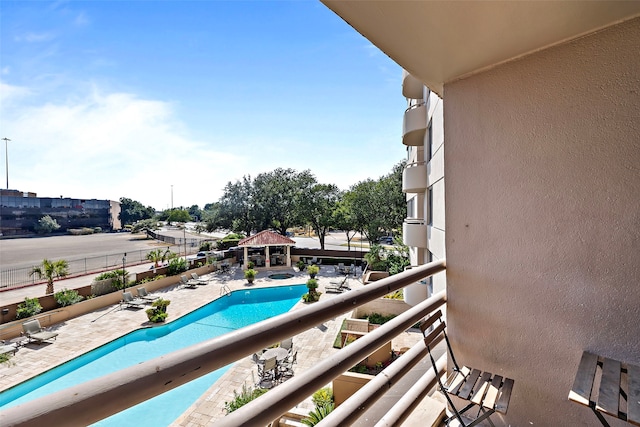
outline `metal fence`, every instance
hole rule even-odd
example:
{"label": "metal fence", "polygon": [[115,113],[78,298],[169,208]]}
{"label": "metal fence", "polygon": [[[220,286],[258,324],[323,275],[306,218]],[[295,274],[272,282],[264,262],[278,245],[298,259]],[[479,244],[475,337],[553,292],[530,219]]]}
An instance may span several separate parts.
{"label": "metal fence", "polygon": [[[124,252],[118,252],[99,256],[68,260],[69,268],[69,272],[68,277],[90,274],[113,269],[122,268],[123,264],[123,257],[125,266],[138,264],[147,262],[147,254],[154,249],[147,250],[138,250],[126,252],[126,257]],[[25,267],[0,270],[0,289],[11,289],[30,285],[43,282],[35,275],[31,275],[34,266],[30,267]],[[185,245],[183,243],[182,247],[175,247],[174,251],[180,254]]]}

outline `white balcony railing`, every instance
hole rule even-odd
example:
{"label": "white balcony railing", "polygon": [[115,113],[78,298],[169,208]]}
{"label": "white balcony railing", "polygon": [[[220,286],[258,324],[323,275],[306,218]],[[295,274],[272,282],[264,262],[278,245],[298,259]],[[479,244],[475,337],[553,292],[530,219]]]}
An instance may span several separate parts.
{"label": "white balcony railing", "polygon": [[423,161],[419,162],[408,163],[403,170],[402,181],[402,191],[405,193],[421,193],[425,191],[427,187],[427,163]]}
{"label": "white balcony railing", "polygon": [[403,119],[403,136],[402,141],[405,146],[422,146],[424,143],[424,138],[426,134],[427,126],[427,108],[426,103],[422,102],[414,105],[410,105],[408,109],[405,112]]}
{"label": "white balcony railing", "polygon": [[[314,327],[321,323],[445,269],[445,260],[412,269],[303,308],[280,315],[236,331],[70,388],[3,411],[0,417],[3,427],[22,425],[89,425],[252,354],[276,341],[282,340]],[[244,425],[265,425],[299,403],[301,396],[309,396],[425,316],[445,303],[445,295],[443,291],[407,311],[308,370],[279,386],[277,393],[267,393],[219,421],[219,426]],[[403,356],[388,367],[388,375],[401,376],[424,356],[426,349],[421,340],[412,348],[408,357]],[[388,387],[382,377],[358,395],[364,406],[371,405]],[[345,425],[343,419],[355,416],[341,405],[332,416],[333,421],[321,425]],[[433,386],[436,373],[432,373],[432,379],[423,383],[427,389]],[[355,405],[350,398],[342,405]],[[444,360],[439,364],[444,370]],[[363,399],[363,393],[370,397]]]}
{"label": "white balcony railing", "polygon": [[403,224],[403,242],[406,246],[421,248],[428,248],[428,227],[424,219],[418,218],[406,218]]}
{"label": "white balcony railing", "polygon": [[424,84],[405,70],[403,70],[402,79],[402,93],[405,98],[417,99],[421,99],[425,96],[423,92],[424,88]]}

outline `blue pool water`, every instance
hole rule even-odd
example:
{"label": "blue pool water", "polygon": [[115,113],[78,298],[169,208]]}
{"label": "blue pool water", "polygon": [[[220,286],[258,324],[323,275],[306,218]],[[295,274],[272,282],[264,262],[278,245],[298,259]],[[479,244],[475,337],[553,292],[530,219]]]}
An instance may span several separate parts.
{"label": "blue pool water", "polygon": [[[201,308],[173,322],[157,327],[137,330],[50,370],[32,379],[0,393],[0,410],[31,400],[177,350],[224,334],[231,331],[285,312],[292,308],[306,290],[306,285],[276,287],[235,291],[228,297],[220,298]],[[196,400],[228,369],[230,365],[218,370],[99,422],[97,426],[125,426],[130,425],[138,427],[167,425],[177,418]]]}

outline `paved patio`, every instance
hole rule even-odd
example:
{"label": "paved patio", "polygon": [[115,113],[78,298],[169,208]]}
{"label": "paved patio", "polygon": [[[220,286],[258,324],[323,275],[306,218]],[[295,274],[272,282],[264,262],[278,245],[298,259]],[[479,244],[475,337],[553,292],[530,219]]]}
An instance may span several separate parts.
{"label": "paved patio", "polygon": [[[122,309],[115,305],[55,325],[52,329],[60,333],[53,344],[30,344],[21,348],[9,362],[0,365],[0,392],[62,363],[147,324],[147,318],[144,310]],[[257,377],[257,368],[249,356],[234,364],[217,382],[180,417],[170,425],[192,427],[208,425],[225,416],[224,403],[233,399],[233,391],[241,389],[243,384],[252,385]],[[209,284],[195,289],[180,289],[175,285],[155,293],[171,301],[169,308],[169,321],[174,320],[219,297],[224,284],[232,290],[243,289],[248,286],[240,268],[234,268],[228,273],[217,272],[203,277],[211,279]],[[346,313],[294,337],[294,348],[298,353],[295,373],[301,373],[337,350],[332,347],[335,338],[342,321],[350,313]],[[308,278],[308,274],[295,272],[290,268],[261,269],[252,288],[305,283]],[[410,346],[421,338],[418,334],[405,332],[391,343],[394,349]],[[322,266],[318,278],[321,292],[332,281],[337,280],[332,267]],[[268,279],[270,273],[292,272],[294,277],[282,280]],[[297,406],[302,409],[313,409],[312,401],[308,397]],[[356,279],[350,279],[349,283],[352,288],[363,286]],[[321,299],[330,298],[336,294],[323,293]],[[298,303],[293,309],[304,307],[304,303]]]}

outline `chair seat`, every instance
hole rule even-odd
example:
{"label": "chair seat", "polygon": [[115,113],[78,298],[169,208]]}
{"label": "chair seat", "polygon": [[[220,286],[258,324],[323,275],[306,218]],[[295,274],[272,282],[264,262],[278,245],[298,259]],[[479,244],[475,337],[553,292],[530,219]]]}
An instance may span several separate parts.
{"label": "chair seat", "polygon": [[450,380],[445,385],[445,391],[450,394],[471,402],[482,407],[505,414],[507,411],[514,382],[511,378],[504,378],[499,375],[494,375],[489,372],[483,372],[477,369],[464,366],[458,372],[454,372]]}

